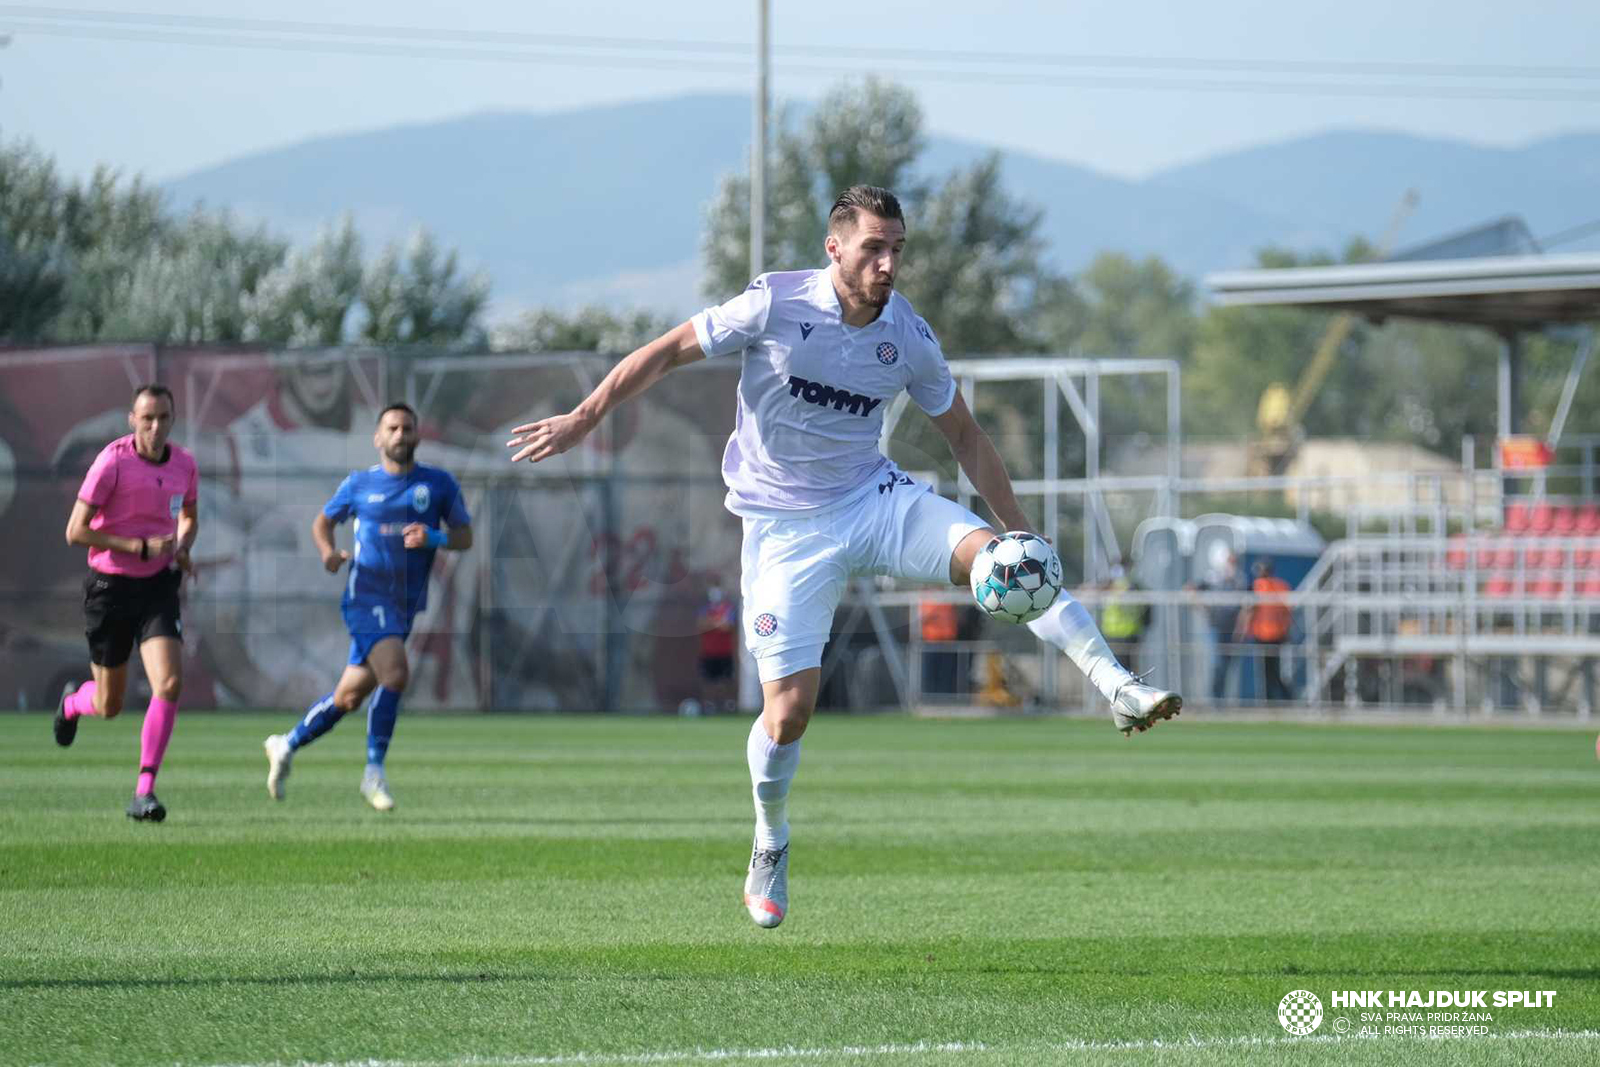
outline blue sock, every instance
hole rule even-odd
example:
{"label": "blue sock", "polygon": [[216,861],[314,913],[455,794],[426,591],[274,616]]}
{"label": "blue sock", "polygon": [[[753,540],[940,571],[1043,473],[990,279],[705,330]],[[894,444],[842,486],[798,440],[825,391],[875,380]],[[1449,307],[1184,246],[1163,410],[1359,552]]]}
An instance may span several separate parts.
{"label": "blue sock", "polygon": [[297,724],[287,737],[289,748],[293,751],[319,737],[335,726],[345,713],[335,705],[333,700],[334,694],[330,692],[311,705],[303,719]]}
{"label": "blue sock", "polygon": [[367,762],[369,767],[382,768],[397,719],[401,694],[380,686],[374,692],[368,706]]}

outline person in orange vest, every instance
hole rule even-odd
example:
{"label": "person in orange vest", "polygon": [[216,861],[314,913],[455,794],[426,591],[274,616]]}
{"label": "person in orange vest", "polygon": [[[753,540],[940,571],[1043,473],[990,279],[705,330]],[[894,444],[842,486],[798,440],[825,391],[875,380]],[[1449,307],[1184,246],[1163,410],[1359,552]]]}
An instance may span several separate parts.
{"label": "person in orange vest", "polygon": [[[957,604],[931,599],[923,599],[919,605],[920,636],[923,643],[940,643],[957,641],[959,637],[959,615]],[[922,690],[924,694],[947,696],[955,693],[958,673],[958,655],[948,647],[922,650]]]}
{"label": "person in orange vest", "polygon": [[1286,701],[1294,698],[1281,676],[1281,646],[1289,639],[1292,620],[1291,612],[1281,595],[1290,591],[1288,583],[1274,575],[1270,561],[1263,559],[1254,563],[1252,590],[1256,595],[1256,602],[1249,608],[1246,627],[1251,640],[1261,647],[1261,657],[1265,678],[1265,695],[1267,700]]}

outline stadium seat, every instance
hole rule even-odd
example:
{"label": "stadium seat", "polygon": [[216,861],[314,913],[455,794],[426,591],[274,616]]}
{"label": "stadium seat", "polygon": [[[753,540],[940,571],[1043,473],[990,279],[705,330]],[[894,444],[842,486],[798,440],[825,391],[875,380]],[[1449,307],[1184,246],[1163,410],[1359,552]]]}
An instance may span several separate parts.
{"label": "stadium seat", "polygon": [[1554,536],[1563,537],[1570,536],[1575,532],[1577,519],[1575,508],[1569,505],[1561,505],[1554,508],[1550,531]]}
{"label": "stadium seat", "polygon": [[1564,568],[1566,564],[1566,553],[1564,549],[1557,547],[1531,548],[1526,554],[1527,565],[1529,569],[1537,569],[1554,570]]}
{"label": "stadium seat", "polygon": [[1600,598],[1600,574],[1589,573],[1579,578],[1575,584],[1575,595],[1587,598]]}
{"label": "stadium seat", "polygon": [[1464,570],[1467,566],[1469,557],[1467,535],[1458,533],[1449,538],[1446,554],[1446,567],[1451,570]]}
{"label": "stadium seat", "polygon": [[1590,567],[1600,560],[1600,554],[1597,550],[1596,542],[1590,540],[1579,542],[1573,550],[1573,564],[1575,568],[1582,570]]}
{"label": "stadium seat", "polygon": [[1528,532],[1541,535],[1550,532],[1554,517],[1554,507],[1546,501],[1541,501],[1532,506],[1529,515]]}
{"label": "stadium seat", "polygon": [[1489,576],[1484,583],[1482,591],[1485,596],[1492,597],[1509,597],[1515,594],[1515,582],[1513,576],[1502,573],[1497,573]]}
{"label": "stadium seat", "polygon": [[1565,580],[1562,575],[1550,572],[1542,572],[1531,579],[1528,584],[1528,591],[1530,596],[1545,598],[1557,598],[1563,596],[1565,592]]}
{"label": "stadium seat", "polygon": [[1586,503],[1577,510],[1575,533],[1582,536],[1592,536],[1600,533],[1600,504]]}
{"label": "stadium seat", "polygon": [[1506,508],[1504,525],[1506,532],[1515,534],[1525,532],[1529,527],[1530,519],[1528,505],[1519,501],[1508,504]]}

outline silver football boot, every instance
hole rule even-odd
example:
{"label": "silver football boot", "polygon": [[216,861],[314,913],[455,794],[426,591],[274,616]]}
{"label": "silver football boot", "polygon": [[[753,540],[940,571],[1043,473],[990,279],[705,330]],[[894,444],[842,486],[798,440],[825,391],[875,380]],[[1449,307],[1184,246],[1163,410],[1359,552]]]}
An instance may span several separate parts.
{"label": "silver football boot", "polygon": [[788,904],[787,876],[788,872],[788,844],[779,849],[764,849],[754,846],[743,893],[744,902],[752,921],[764,928],[774,928],[784,920]]}
{"label": "silver football boot", "polygon": [[1183,698],[1176,692],[1157,689],[1144,683],[1137,677],[1131,677],[1116,690],[1111,703],[1112,714],[1115,726],[1126,736],[1149,729],[1159,722],[1176,716],[1181,712]]}

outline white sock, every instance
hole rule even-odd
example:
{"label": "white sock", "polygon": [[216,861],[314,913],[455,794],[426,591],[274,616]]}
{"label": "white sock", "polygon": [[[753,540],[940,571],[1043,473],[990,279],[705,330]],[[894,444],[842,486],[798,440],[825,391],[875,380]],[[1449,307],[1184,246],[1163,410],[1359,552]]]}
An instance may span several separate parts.
{"label": "white sock", "polygon": [[1118,687],[1133,677],[1117,660],[1086,609],[1063,589],[1046,614],[1026,625],[1036,636],[1064,652],[1086,676],[1089,682],[1109,700],[1113,699]]}
{"label": "white sock", "polygon": [[752,781],[756,820],[755,842],[758,847],[765,849],[782,849],[788,842],[787,800],[790,787],[798,766],[801,742],[797,740],[786,744],[777,744],[768,736],[759,715],[754,723],[747,742],[747,759]]}

